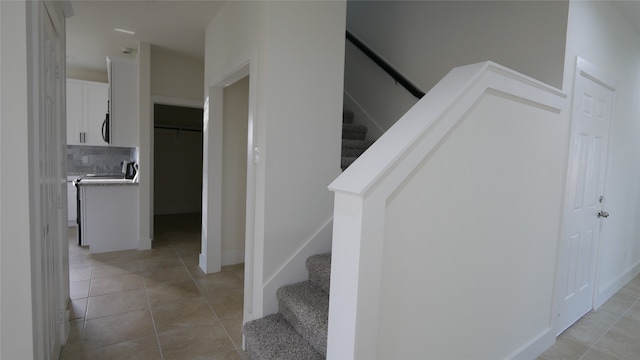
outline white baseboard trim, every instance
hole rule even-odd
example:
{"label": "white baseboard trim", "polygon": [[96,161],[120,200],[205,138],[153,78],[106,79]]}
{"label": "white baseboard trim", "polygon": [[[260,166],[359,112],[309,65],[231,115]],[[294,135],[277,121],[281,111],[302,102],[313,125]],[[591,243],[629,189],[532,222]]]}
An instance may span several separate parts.
{"label": "white baseboard trim", "polygon": [[202,271],[206,273],[207,273],[207,258],[205,254],[201,252],[199,255],[199,266]]}
{"label": "white baseboard trim", "polygon": [[151,249],[152,245],[152,241],[151,238],[140,238],[138,242],[138,250],[147,250]]}
{"label": "white baseboard trim", "polygon": [[331,251],[333,224],[333,218],[331,218],[301,246],[265,283],[263,290],[263,315],[275,313],[278,311],[276,292],[279,287],[290,284],[307,280],[308,278],[308,272],[306,268],[306,259],[310,256],[318,254],[327,253]]}
{"label": "white baseboard trim", "polygon": [[221,255],[221,265],[224,266],[233,265],[241,263],[244,263],[245,259],[245,255],[244,251],[230,251],[228,252],[223,252]]}
{"label": "white baseboard trim", "polygon": [[530,341],[519,348],[507,357],[505,359],[520,360],[535,359],[543,353],[548,349],[555,343],[556,339],[555,335],[553,333],[553,328],[549,327],[543,331],[537,336]]}
{"label": "white baseboard trim", "polygon": [[358,124],[366,126],[368,130],[367,133],[367,139],[373,140],[377,140],[386,130],[382,128],[366,110],[351,96],[349,92],[345,90],[343,97],[343,108],[350,110],[354,113],[354,122]]}
{"label": "white baseboard trim", "polygon": [[625,286],[625,285],[639,274],[640,274],[640,262],[638,262],[628,270],[619,276],[619,277],[608,284],[598,289],[596,296],[594,300],[594,308],[597,309],[616,293]]}

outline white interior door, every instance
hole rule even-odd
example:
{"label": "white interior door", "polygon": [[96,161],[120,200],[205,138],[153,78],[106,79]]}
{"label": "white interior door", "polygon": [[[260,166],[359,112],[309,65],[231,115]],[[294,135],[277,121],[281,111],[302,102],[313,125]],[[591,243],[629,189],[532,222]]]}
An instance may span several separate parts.
{"label": "white interior door", "polygon": [[609,129],[612,114],[613,96],[613,87],[598,78],[597,71],[588,63],[579,58],[576,73],[572,113],[571,147],[570,151],[564,231],[561,247],[557,288],[558,294],[558,317],[554,325],[556,333],[560,333],[593,308],[598,248],[602,224],[606,220],[604,191]]}

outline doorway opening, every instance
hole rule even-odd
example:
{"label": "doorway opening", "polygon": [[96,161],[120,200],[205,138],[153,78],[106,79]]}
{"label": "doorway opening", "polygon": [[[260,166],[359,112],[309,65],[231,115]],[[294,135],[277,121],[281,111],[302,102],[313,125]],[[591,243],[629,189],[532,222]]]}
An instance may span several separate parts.
{"label": "doorway opening", "polygon": [[249,76],[247,76],[225,87],[223,91],[223,119],[222,170],[221,179],[222,189],[221,200],[222,204],[221,219],[221,265],[225,266],[245,263],[245,235],[247,206],[247,152]]}
{"label": "doorway opening", "polygon": [[[172,225],[177,222],[185,226],[184,231],[192,236],[196,241],[200,230],[202,187],[202,127],[203,109],[198,107],[153,103],[153,117],[154,129],[152,138],[153,148],[153,183],[152,187],[153,201],[154,240],[153,247],[157,247],[172,234],[163,234],[163,225]],[[199,252],[199,242],[197,250],[193,244],[193,250]]]}
{"label": "doorway opening", "polygon": [[202,123],[203,109],[159,104],[154,104],[154,187],[153,191],[154,205],[154,215],[159,215],[189,213],[197,213],[201,212],[202,186]]}

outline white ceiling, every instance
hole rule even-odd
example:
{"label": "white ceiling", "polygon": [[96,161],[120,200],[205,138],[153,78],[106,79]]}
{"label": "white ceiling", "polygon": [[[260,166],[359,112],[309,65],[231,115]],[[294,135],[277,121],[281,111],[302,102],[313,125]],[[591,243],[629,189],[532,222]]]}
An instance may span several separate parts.
{"label": "white ceiling", "polygon": [[[137,44],[141,41],[199,59],[204,59],[204,30],[225,2],[221,0],[71,0],[74,15],[67,20],[67,68],[106,72],[106,56],[127,56],[122,54],[122,48],[137,49]],[[614,5],[640,32],[640,0],[613,0]],[[126,29],[136,31],[135,35],[128,35],[116,32],[114,28]]]}
{"label": "white ceiling", "polygon": [[[223,5],[224,1],[203,0],[71,0],[74,16],[67,19],[67,68],[106,72],[106,56],[127,57],[122,52],[122,47],[137,50],[138,42],[147,42],[153,45],[199,59],[204,59],[205,28]],[[135,31],[135,35],[129,35],[113,31],[114,27]],[[136,57],[135,52],[131,56]]]}

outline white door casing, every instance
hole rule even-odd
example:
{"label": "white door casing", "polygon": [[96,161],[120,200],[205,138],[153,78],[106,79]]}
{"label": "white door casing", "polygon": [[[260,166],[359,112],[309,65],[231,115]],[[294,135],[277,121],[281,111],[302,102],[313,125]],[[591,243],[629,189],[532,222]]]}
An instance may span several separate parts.
{"label": "white door casing", "polygon": [[609,131],[612,114],[614,95],[614,85],[592,65],[578,57],[576,68],[572,110],[572,122],[565,202],[565,213],[563,231],[559,251],[558,271],[556,285],[556,317],[554,323],[554,331],[559,334],[592,309],[596,286],[596,270],[601,229],[606,218],[599,215],[605,208],[605,187]]}
{"label": "white door casing", "polygon": [[55,10],[43,2],[33,2],[31,10],[39,25],[34,42],[38,45],[33,69],[35,78],[32,102],[35,115],[31,144],[34,155],[30,162],[31,170],[31,192],[33,196],[31,201],[34,235],[32,239],[32,269],[34,276],[33,286],[34,338],[34,357],[44,359],[57,359],[65,336],[66,304],[69,294],[62,294],[67,290],[64,279],[64,248],[67,238],[62,238],[64,222],[62,201],[66,184],[63,173],[64,169],[63,150],[65,145],[63,128],[63,82],[64,51],[60,21]]}

